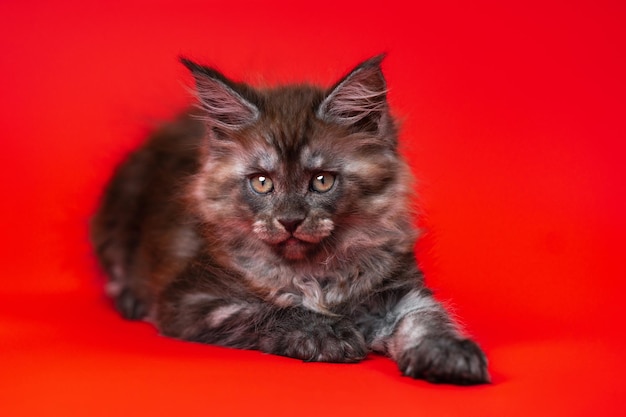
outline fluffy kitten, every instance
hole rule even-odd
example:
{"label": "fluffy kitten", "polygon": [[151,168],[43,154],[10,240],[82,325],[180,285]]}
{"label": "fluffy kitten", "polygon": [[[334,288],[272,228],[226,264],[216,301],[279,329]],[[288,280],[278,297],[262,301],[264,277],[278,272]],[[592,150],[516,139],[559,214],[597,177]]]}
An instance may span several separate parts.
{"label": "fluffy kitten", "polygon": [[194,341],[262,351],[309,361],[360,362],[370,350],[393,357],[403,374],[435,382],[470,384],[489,382],[485,356],[475,342],[464,337],[443,307],[432,296],[414,259],[415,232],[409,205],[411,182],[409,171],[397,149],[397,130],[389,111],[380,55],[362,63],[328,90],[302,84],[260,90],[228,79],[217,71],[184,59],[180,60],[195,77],[199,108],[157,131],[144,146],[132,154],[116,171],[93,222],[92,239],[101,265],[111,279],[108,288],[121,314],[128,319],[151,318],[164,335]]}

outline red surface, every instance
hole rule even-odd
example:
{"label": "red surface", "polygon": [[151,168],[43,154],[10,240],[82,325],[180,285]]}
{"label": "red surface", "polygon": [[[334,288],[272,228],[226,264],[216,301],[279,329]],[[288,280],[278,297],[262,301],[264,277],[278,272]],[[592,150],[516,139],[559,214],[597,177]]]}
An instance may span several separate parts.
{"label": "red surface", "polygon": [[[0,2],[0,130],[2,134],[0,165],[2,281],[0,285],[0,416],[214,415],[323,416],[341,415],[602,416],[626,415],[624,311],[626,226],[625,7],[619,1],[433,2],[309,2],[298,5],[227,2],[83,2],[6,1]],[[467,388],[433,385],[400,377],[393,362],[376,356],[358,365],[305,364],[285,358],[180,342],[160,337],[148,324],[122,321],[104,297],[86,238],[87,223],[101,189],[117,160],[140,141],[148,126],[174,114],[190,100],[182,85],[190,81],[175,58],[180,52],[219,67],[228,74],[260,85],[305,79],[328,84],[360,60],[383,51],[390,53],[384,64],[396,113],[403,119],[402,143],[420,182],[419,186],[427,231],[419,249],[429,284],[451,303],[489,355],[493,385]]]}

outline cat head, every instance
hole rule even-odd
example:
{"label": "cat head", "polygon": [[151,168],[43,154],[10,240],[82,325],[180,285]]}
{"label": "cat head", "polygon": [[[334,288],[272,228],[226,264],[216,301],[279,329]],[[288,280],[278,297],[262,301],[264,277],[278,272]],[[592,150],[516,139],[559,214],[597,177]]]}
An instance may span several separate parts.
{"label": "cat head", "polygon": [[266,249],[283,259],[296,262],[334,254],[350,246],[357,247],[359,242],[375,242],[382,234],[407,226],[396,218],[406,205],[406,170],[398,154],[396,129],[388,108],[386,82],[381,69],[382,55],[362,62],[329,89],[306,85],[293,85],[261,90],[230,80],[217,71],[183,58],[182,62],[194,75],[201,119],[205,122],[207,135],[202,169],[193,183],[194,204],[206,224],[207,232],[217,241],[230,243],[232,247]]}

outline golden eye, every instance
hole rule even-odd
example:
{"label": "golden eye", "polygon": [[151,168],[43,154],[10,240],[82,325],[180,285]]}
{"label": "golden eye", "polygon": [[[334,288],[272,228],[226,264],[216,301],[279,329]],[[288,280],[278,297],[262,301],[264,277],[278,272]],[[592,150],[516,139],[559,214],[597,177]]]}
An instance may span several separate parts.
{"label": "golden eye", "polygon": [[320,193],[324,193],[329,191],[333,186],[335,182],[335,175],[328,173],[320,173],[313,176],[312,180],[311,185],[312,190]]}
{"label": "golden eye", "polygon": [[260,194],[266,194],[274,190],[273,184],[272,180],[268,177],[263,175],[257,175],[250,178],[250,184],[254,191]]}

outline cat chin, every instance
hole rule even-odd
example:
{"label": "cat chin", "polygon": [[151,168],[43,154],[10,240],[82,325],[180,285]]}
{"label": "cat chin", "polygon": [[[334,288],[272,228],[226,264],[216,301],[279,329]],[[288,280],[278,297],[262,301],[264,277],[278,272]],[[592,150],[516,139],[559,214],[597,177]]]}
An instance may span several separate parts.
{"label": "cat chin", "polygon": [[314,244],[309,242],[304,241],[294,237],[290,237],[284,241],[274,246],[274,248],[278,251],[280,255],[286,259],[295,261],[305,259],[310,251]]}

